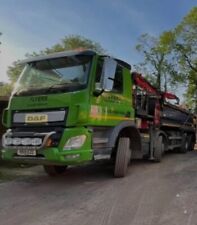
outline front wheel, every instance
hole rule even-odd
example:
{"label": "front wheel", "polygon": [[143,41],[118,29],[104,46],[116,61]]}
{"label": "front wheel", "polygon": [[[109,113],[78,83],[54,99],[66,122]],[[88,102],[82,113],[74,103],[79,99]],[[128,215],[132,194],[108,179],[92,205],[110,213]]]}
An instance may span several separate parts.
{"label": "front wheel", "polygon": [[128,169],[128,165],[130,161],[131,156],[130,143],[130,139],[128,138],[123,137],[119,138],[117,149],[115,162],[114,171],[114,176],[117,177],[124,177],[126,174]]}
{"label": "front wheel", "polygon": [[44,171],[50,176],[54,176],[52,177],[63,174],[66,170],[67,168],[67,166],[63,166],[51,165],[43,165]]}

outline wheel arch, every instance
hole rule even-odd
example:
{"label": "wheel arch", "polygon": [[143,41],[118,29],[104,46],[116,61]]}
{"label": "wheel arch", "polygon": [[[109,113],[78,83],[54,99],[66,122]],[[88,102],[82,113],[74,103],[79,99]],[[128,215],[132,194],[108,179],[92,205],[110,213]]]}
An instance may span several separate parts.
{"label": "wheel arch", "polygon": [[115,127],[111,133],[109,140],[109,144],[113,149],[116,145],[117,141],[119,137],[128,137],[130,140],[130,145],[132,150],[135,151],[141,151],[142,147],[141,138],[140,133],[136,126],[134,122],[126,121],[119,124],[119,125]]}

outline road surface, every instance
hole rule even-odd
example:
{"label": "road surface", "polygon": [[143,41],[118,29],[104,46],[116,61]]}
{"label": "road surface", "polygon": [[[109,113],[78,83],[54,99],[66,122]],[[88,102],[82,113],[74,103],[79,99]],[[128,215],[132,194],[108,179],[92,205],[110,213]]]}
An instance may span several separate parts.
{"label": "road surface", "polygon": [[197,151],[184,154],[171,153],[164,156],[162,163],[152,163],[147,161],[139,160],[134,161],[130,166],[128,176],[122,179],[116,179],[111,176],[111,168],[103,162],[81,167],[71,168],[61,177],[51,178],[46,175],[40,166],[24,169],[16,170],[16,176],[10,180],[0,182],[0,225],[176,225],[193,225],[197,224]]}

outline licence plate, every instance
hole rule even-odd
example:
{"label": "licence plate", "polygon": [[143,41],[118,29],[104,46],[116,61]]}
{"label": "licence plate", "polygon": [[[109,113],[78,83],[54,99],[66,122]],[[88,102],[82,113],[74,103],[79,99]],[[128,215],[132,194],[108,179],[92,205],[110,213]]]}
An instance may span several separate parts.
{"label": "licence plate", "polygon": [[39,123],[48,122],[48,115],[46,114],[26,114],[25,117],[25,122],[28,123]]}
{"label": "licence plate", "polygon": [[17,151],[17,155],[22,156],[36,156],[36,150],[32,149],[20,149],[18,150]]}

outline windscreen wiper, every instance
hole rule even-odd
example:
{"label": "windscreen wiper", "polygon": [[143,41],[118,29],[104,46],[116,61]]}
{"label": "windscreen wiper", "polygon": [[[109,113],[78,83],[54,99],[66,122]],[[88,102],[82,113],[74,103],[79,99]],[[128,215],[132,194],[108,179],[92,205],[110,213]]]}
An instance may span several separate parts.
{"label": "windscreen wiper", "polygon": [[61,77],[64,77],[64,74],[63,74],[56,69],[50,61],[51,60],[46,59],[48,60],[46,60],[49,65],[50,67],[51,65],[51,67],[55,72],[57,74]]}

